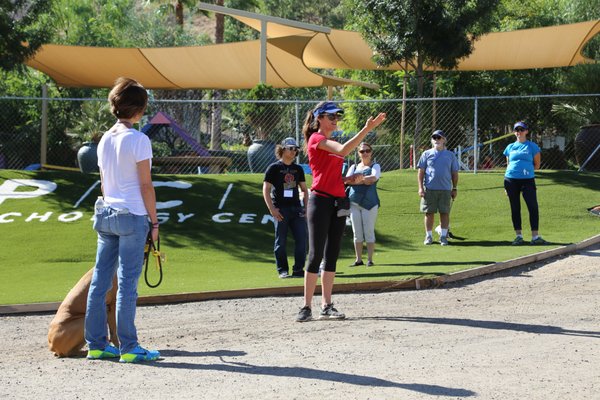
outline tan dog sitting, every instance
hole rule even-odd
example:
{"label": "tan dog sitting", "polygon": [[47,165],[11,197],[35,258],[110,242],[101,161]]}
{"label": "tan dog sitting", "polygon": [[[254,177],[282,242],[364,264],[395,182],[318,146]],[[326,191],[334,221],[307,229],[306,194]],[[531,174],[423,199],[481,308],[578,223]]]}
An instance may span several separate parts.
{"label": "tan dog sitting", "polygon": [[[48,342],[49,348],[57,357],[65,357],[77,355],[85,355],[82,349],[85,344],[84,333],[84,321],[87,304],[87,298],[94,269],[93,268],[85,274],[69,292],[61,304],[54,318],[50,324],[48,334]],[[118,338],[116,332],[116,316],[115,314],[116,306],[117,278],[115,274],[112,286],[106,296],[107,313],[110,337],[110,341],[118,348],[119,344]]]}

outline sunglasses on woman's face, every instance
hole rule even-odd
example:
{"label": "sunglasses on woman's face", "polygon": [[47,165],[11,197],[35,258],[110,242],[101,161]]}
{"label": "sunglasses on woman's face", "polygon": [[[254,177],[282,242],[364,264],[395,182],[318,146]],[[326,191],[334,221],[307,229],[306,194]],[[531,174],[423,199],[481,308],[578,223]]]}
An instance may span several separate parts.
{"label": "sunglasses on woman's face", "polygon": [[285,146],[285,150],[286,149],[290,151],[298,151],[298,147],[294,146]]}
{"label": "sunglasses on woman's face", "polygon": [[522,132],[526,131],[526,129],[519,127],[514,130],[517,132]]}
{"label": "sunglasses on woman's face", "polygon": [[359,153],[363,154],[367,154],[372,152],[372,150],[370,149],[362,149],[364,150],[359,150]]}
{"label": "sunglasses on woman's face", "polygon": [[343,120],[343,114],[339,114],[337,113],[335,114],[327,113],[322,114],[330,120],[330,121],[334,121],[336,120],[340,121]]}
{"label": "sunglasses on woman's face", "polygon": [[442,136],[436,135],[432,136],[432,139],[435,140],[441,140],[442,138]]}

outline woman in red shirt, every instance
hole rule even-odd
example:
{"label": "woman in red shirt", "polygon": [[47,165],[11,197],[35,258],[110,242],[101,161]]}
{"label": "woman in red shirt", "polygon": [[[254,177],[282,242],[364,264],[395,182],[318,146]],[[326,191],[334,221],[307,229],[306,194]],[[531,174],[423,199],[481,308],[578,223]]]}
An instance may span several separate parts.
{"label": "woman in red shirt", "polygon": [[317,282],[319,269],[322,261],[324,265],[322,275],[322,307],[319,319],[344,319],[345,315],[334,308],[331,298],[336,268],[346,217],[337,215],[337,198],[346,198],[344,183],[359,183],[364,175],[358,174],[348,177],[342,177],[342,168],[344,157],[352,152],[363,140],[367,134],[381,124],[386,119],[386,113],[381,113],[375,118],[369,117],[362,130],[344,144],[331,140],[332,133],[337,130],[337,122],[343,118],[343,110],[332,102],[321,102],[307,114],[303,128],[305,143],[313,178],[308,204],[307,215],[309,238],[309,251],[304,286],[304,307],[299,311],[296,322],[304,322],[312,319],[311,304]]}

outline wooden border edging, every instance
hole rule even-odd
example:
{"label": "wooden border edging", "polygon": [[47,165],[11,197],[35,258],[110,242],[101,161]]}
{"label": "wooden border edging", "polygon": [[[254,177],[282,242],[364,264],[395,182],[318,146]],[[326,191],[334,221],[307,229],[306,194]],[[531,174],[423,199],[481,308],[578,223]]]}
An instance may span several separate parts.
{"label": "wooden border edging", "polygon": [[[212,300],[243,298],[296,295],[302,295],[304,290],[303,286],[260,288],[223,291],[205,292],[150,296],[141,297],[137,300],[139,305],[144,305],[174,303],[190,302]],[[403,281],[382,281],[358,283],[353,283],[335,284],[335,293],[347,293],[359,291],[384,291],[406,289],[414,289],[434,286],[431,279],[414,279]],[[317,286],[315,293],[320,294],[320,286]],[[417,281],[420,281],[420,285],[417,285]]]}
{"label": "wooden border edging", "polygon": [[[485,275],[535,262],[585,249],[600,242],[600,234],[580,242],[506,261],[487,265],[434,278],[421,278],[399,281],[378,281],[372,282],[335,284],[335,293],[368,292],[381,292],[388,291],[424,289],[441,286],[445,284]],[[215,300],[260,297],[296,295],[303,295],[303,286],[261,288],[206,292],[161,295],[138,297],[138,305],[152,305]],[[0,315],[54,312],[60,307],[60,302],[4,305],[0,306]],[[316,287],[316,294],[320,293],[320,286]]]}
{"label": "wooden border edging", "polygon": [[487,265],[434,278],[436,286],[471,278],[493,273],[535,262],[581,250],[593,245],[600,243],[600,235],[597,235],[577,243],[533,254],[510,260]]}

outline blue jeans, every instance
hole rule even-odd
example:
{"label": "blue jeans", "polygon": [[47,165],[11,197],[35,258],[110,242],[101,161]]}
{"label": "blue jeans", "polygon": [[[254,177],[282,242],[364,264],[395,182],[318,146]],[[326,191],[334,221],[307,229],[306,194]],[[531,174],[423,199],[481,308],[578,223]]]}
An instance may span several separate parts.
{"label": "blue jeans", "polygon": [[147,217],[130,214],[127,210],[116,210],[109,207],[104,207],[94,216],[94,228],[98,233],[96,262],[88,295],[85,319],[85,339],[90,350],[103,349],[108,345],[107,312],[105,301],[107,292],[111,289],[113,276],[117,271],[118,287],[116,302],[116,311],[117,333],[120,343],[120,354],[131,352],[138,344],[137,331],[134,323],[136,310],[138,280],[141,275],[145,243],[149,229]]}
{"label": "blue jeans", "polygon": [[304,212],[302,207],[281,207],[279,210],[283,217],[282,221],[275,221],[275,236],[274,251],[278,273],[289,272],[289,266],[287,256],[287,238],[288,230],[291,230],[295,243],[295,249],[294,253],[295,261],[293,268],[293,272],[298,274],[303,272],[304,265],[306,258],[307,228]]}

